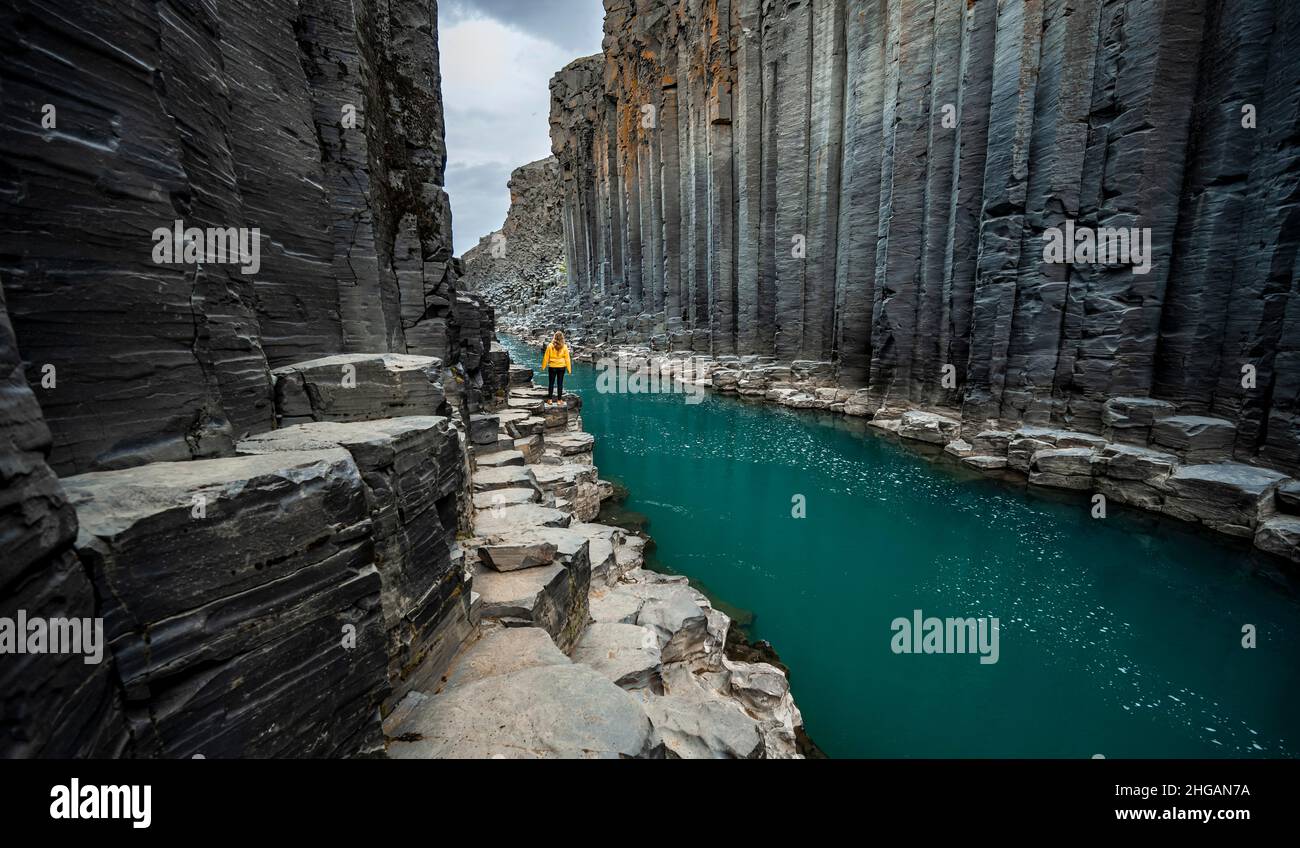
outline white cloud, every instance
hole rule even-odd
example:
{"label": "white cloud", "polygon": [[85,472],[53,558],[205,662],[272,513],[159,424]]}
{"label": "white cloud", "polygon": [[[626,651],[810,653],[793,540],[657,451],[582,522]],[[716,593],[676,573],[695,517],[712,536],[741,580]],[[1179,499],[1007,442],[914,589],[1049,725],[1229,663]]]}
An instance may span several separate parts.
{"label": "white cloud", "polygon": [[[444,18],[439,37],[448,153],[447,188],[452,204],[455,253],[460,255],[502,224],[510,203],[506,184],[513,168],[551,155],[549,132],[549,82],[554,73],[580,55],[598,52],[603,9],[600,0],[566,0],[569,12],[541,31],[532,19],[515,21],[505,14],[467,2],[452,4],[453,14]],[[590,21],[594,15],[596,36],[591,49],[577,53],[559,43],[590,38]],[[568,32],[564,20],[587,35],[559,39],[558,34]]]}
{"label": "white cloud", "polygon": [[580,51],[575,55],[588,55],[598,51],[603,32],[603,3],[599,0],[445,0],[441,7],[443,18],[453,24],[465,18],[489,17],[523,32],[542,38],[570,51]]}

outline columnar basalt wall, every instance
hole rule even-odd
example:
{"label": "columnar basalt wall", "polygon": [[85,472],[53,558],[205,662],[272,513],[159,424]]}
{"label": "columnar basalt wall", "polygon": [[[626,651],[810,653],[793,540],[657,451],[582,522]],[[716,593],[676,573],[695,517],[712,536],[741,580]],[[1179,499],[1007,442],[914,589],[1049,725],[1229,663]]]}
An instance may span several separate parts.
{"label": "columnar basalt wall", "polygon": [[458,286],[459,264],[452,254],[437,44],[437,8],[434,0],[124,0],[112,3],[21,0],[0,7],[0,98],[10,118],[0,133],[0,485],[0,756],[357,756],[383,752],[382,717],[408,689],[440,673],[477,623],[458,533],[458,502],[470,498],[464,422],[507,381],[508,360],[492,350],[494,311]]}
{"label": "columnar basalt wall", "polygon": [[[970,421],[999,420],[1101,431],[1108,399],[1146,397],[1171,401],[1179,414],[1221,418],[1234,428],[1230,456],[1294,470],[1300,466],[1300,310],[1295,259],[1300,230],[1297,120],[1300,116],[1300,7],[1276,0],[606,0],[605,54],[573,62],[552,80],[552,139],[565,183],[564,219],[569,269],[600,341],[650,341],[661,348],[835,362],[842,385],[867,388],[873,408],[946,407]],[[1150,234],[1149,271],[1134,274],[1136,262],[1048,257],[1044,247],[1071,222],[1079,231],[1131,227]]]}
{"label": "columnar basalt wall", "polygon": [[[23,0],[0,8],[3,107],[11,118],[0,132],[4,190],[0,205],[0,272],[24,364],[53,434],[52,467],[61,474],[127,467],[153,461],[229,455],[240,437],[272,427],[271,369],[336,352],[394,352],[436,356],[446,365],[487,352],[478,300],[457,301],[449,203],[442,186],[445,164],[435,0],[239,0],[85,3],[68,0]],[[257,262],[159,261],[153,233],[178,221],[186,228],[256,228]]]}

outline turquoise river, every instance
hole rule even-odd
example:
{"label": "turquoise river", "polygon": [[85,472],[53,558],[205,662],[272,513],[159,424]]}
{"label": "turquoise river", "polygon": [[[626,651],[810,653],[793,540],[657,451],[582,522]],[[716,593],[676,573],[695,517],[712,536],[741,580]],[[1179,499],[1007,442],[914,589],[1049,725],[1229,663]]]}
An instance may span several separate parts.
{"label": "turquoise river", "polygon": [[[655,544],[653,567],[685,575],[728,609],[747,610],[749,637],[769,640],[791,670],[793,691],[811,737],[832,757],[1195,757],[1296,756],[1300,745],[1300,604],[1274,566],[1254,558],[1247,547],[1164,519],[1112,506],[1108,518],[1092,519],[1086,498],[1048,498],[926,458],[852,419],[713,395],[692,406],[679,394],[606,394],[595,391],[596,369],[579,363],[565,388],[582,394],[584,427],[598,439],[595,457],[602,476],[628,488],[627,509],[645,516]],[[919,609],[927,616],[999,618],[999,661],[982,665],[975,654],[895,654],[890,623]],[[541,351],[506,339],[514,361],[538,369]],[[1243,629],[1253,625],[1256,647],[1243,647]],[[798,495],[806,504],[806,518],[792,516]]]}

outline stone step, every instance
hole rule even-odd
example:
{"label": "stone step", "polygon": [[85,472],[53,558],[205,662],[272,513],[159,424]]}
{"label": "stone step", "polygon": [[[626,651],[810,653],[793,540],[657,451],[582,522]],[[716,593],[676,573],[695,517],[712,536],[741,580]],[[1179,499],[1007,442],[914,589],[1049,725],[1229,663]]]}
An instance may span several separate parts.
{"label": "stone step", "polygon": [[552,563],[508,571],[494,571],[481,562],[474,576],[474,588],[482,597],[482,615],[484,619],[494,619],[510,625],[529,625],[543,628],[563,651],[571,650],[588,621],[590,581],[590,566],[585,541],[574,554],[567,554],[557,548],[552,554]]}
{"label": "stone step", "polygon": [[498,468],[510,466],[522,466],[526,464],[524,455],[521,451],[514,449],[513,444],[510,448],[496,451],[475,457],[476,465],[482,468]]}
{"label": "stone step", "polygon": [[396,758],[635,758],[655,756],[662,751],[651,722],[635,698],[586,665],[570,664],[532,667],[495,675],[449,689],[409,708],[405,720],[393,727],[387,754]]}
{"label": "stone step", "polygon": [[272,371],[276,417],[280,426],[311,421],[361,421],[415,415],[438,415],[445,409],[445,399],[441,381],[442,363],[438,358],[390,353],[334,355],[281,367]]}
{"label": "stone step", "polygon": [[475,531],[481,535],[500,535],[524,529],[543,527],[567,527],[572,521],[572,516],[557,509],[536,504],[518,504],[475,511]]}
{"label": "stone step", "polygon": [[475,493],[511,488],[532,488],[539,491],[543,490],[538,481],[532,468],[520,466],[505,466],[501,467],[486,467],[475,470],[472,477],[473,481],[473,489]]}
{"label": "stone step", "polygon": [[481,462],[483,458],[500,451],[516,450],[515,440],[504,434],[499,434],[493,442],[480,445],[471,445],[470,447],[472,454],[475,458],[477,465]]}
{"label": "stone step", "polygon": [[545,631],[536,627],[498,627],[483,633],[481,637],[467,644],[453,663],[441,691],[529,668],[566,665],[572,664],[570,658],[563,653]]}
{"label": "stone step", "polygon": [[542,494],[533,488],[507,488],[475,493],[473,497],[473,504],[476,509],[484,509],[526,503],[535,503],[540,501]]}

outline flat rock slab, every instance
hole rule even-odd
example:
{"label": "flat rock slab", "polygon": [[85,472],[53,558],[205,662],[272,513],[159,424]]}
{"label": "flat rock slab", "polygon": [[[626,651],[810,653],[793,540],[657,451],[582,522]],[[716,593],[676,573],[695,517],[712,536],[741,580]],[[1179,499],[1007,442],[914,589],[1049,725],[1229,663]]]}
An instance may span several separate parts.
{"label": "flat rock slab", "polygon": [[490,629],[481,638],[464,648],[452,665],[442,691],[481,680],[526,669],[570,664],[570,660],[543,629],[535,627],[514,627]]}
{"label": "flat rock slab", "polygon": [[524,488],[533,488],[541,491],[534,473],[530,468],[517,466],[506,466],[498,468],[489,467],[476,469],[472,476],[473,482],[473,488],[476,493],[493,491],[501,489]]}
{"label": "flat rock slab", "polygon": [[505,488],[476,493],[473,498],[474,508],[479,509],[487,509],[495,507],[534,502],[540,501],[540,494],[537,490],[529,488]]}
{"label": "flat rock slab", "polygon": [[533,471],[538,484],[543,490],[553,490],[564,487],[571,487],[581,483],[595,483],[598,475],[597,469],[594,465],[574,463],[561,463],[537,466]]}
{"label": "flat rock slab", "polygon": [[1074,448],[1051,448],[1035,451],[1031,457],[1028,481],[1030,485],[1073,490],[1086,490],[1092,487],[1092,460],[1093,450],[1089,448],[1076,447]]}
{"label": "flat rock slab", "polygon": [[529,668],[494,676],[445,691],[421,704],[395,731],[387,753],[397,758],[638,758],[656,755],[658,747],[652,724],[637,700],[593,669],[583,665],[573,664]]}
{"label": "flat rock slab", "polygon": [[1251,537],[1266,508],[1265,498],[1271,498],[1273,490],[1288,476],[1279,472],[1238,463],[1227,462],[1184,466],[1172,473],[1164,483],[1165,500],[1163,510],[1168,514],[1184,520],[1197,521],[1232,535]]}
{"label": "flat rock slab", "polygon": [[526,463],[524,454],[513,447],[513,441],[510,448],[476,456],[475,463],[480,468],[497,468],[513,466],[524,466]]}
{"label": "flat rock slab", "polygon": [[476,460],[493,453],[515,449],[515,440],[506,435],[502,434],[497,436],[494,440],[484,444],[475,444],[471,445],[471,449]]}
{"label": "flat rock slab", "polygon": [[660,671],[662,663],[658,637],[654,631],[636,624],[604,622],[597,621],[589,625],[583,633],[573,651],[572,661],[590,666],[622,688],[629,689],[661,688],[662,683]]}
{"label": "flat rock slab", "polygon": [[507,402],[507,407],[512,410],[523,410],[536,415],[541,415],[544,407],[544,397],[519,397],[512,395]]}
{"label": "flat rock slab", "polygon": [[1116,397],[1108,400],[1102,406],[1102,422],[1108,425],[1122,427],[1128,426],[1151,427],[1157,419],[1172,416],[1175,411],[1175,405],[1166,401],[1143,397]]}
{"label": "flat rock slab", "polygon": [[978,455],[964,457],[961,461],[963,465],[982,471],[989,471],[1005,469],[1008,465],[1008,459],[1004,456]]}
{"label": "flat rock slab", "polygon": [[561,456],[568,456],[582,454],[589,452],[594,448],[595,440],[591,434],[578,431],[548,436],[546,442],[548,449],[553,449]]}
{"label": "flat rock slab", "polygon": [[523,544],[545,543],[555,546],[556,556],[561,562],[566,564],[580,554],[588,550],[589,542],[587,536],[579,532],[575,532],[570,524],[570,528],[548,527],[514,527],[502,533],[492,535],[491,539],[503,544]]}
{"label": "flat rock slab", "polygon": [[494,413],[498,418],[500,426],[503,428],[509,424],[523,420],[529,417],[529,413],[525,410],[511,409],[500,410]]}
{"label": "flat rock slab", "polygon": [[645,598],[632,592],[624,591],[618,586],[593,590],[589,600],[590,616],[594,621],[601,622],[635,624],[641,608],[645,602]]}
{"label": "flat rock slab", "polygon": [[1152,426],[1151,437],[1153,442],[1183,456],[1190,462],[1205,462],[1230,459],[1236,436],[1236,428],[1233,422],[1223,419],[1201,416],[1172,416],[1156,420]]}
{"label": "flat rock slab", "polygon": [[924,411],[907,411],[900,417],[897,432],[900,437],[943,446],[952,440],[960,428],[960,421],[954,418]]}
{"label": "flat rock slab", "polygon": [[1176,466],[1181,464],[1178,457],[1172,454],[1138,446],[1115,444],[1109,444],[1095,454],[1092,461],[1095,473],[1115,479],[1134,480],[1150,483],[1158,483],[1170,474]]}
{"label": "flat rock slab", "polygon": [[517,439],[540,435],[546,430],[546,422],[544,418],[532,415],[523,411],[519,416],[503,422],[505,431]]}
{"label": "flat rock slab", "polygon": [[508,572],[497,572],[489,570],[480,570],[475,576],[473,583],[475,591],[479,593],[482,605],[482,616],[487,619],[515,618],[536,623],[542,595],[550,591],[565,580],[565,567],[557,562],[548,565]]}
{"label": "flat rock slab", "polygon": [[517,504],[477,511],[475,518],[476,532],[481,535],[501,535],[532,527],[568,527],[572,520],[572,516],[560,510],[535,504]]}
{"label": "flat rock slab", "polygon": [[272,371],[277,417],[282,422],[300,423],[307,420],[356,421],[406,416],[436,414],[444,405],[444,394],[440,379],[442,363],[438,358],[389,353],[335,355],[278,368]]}

